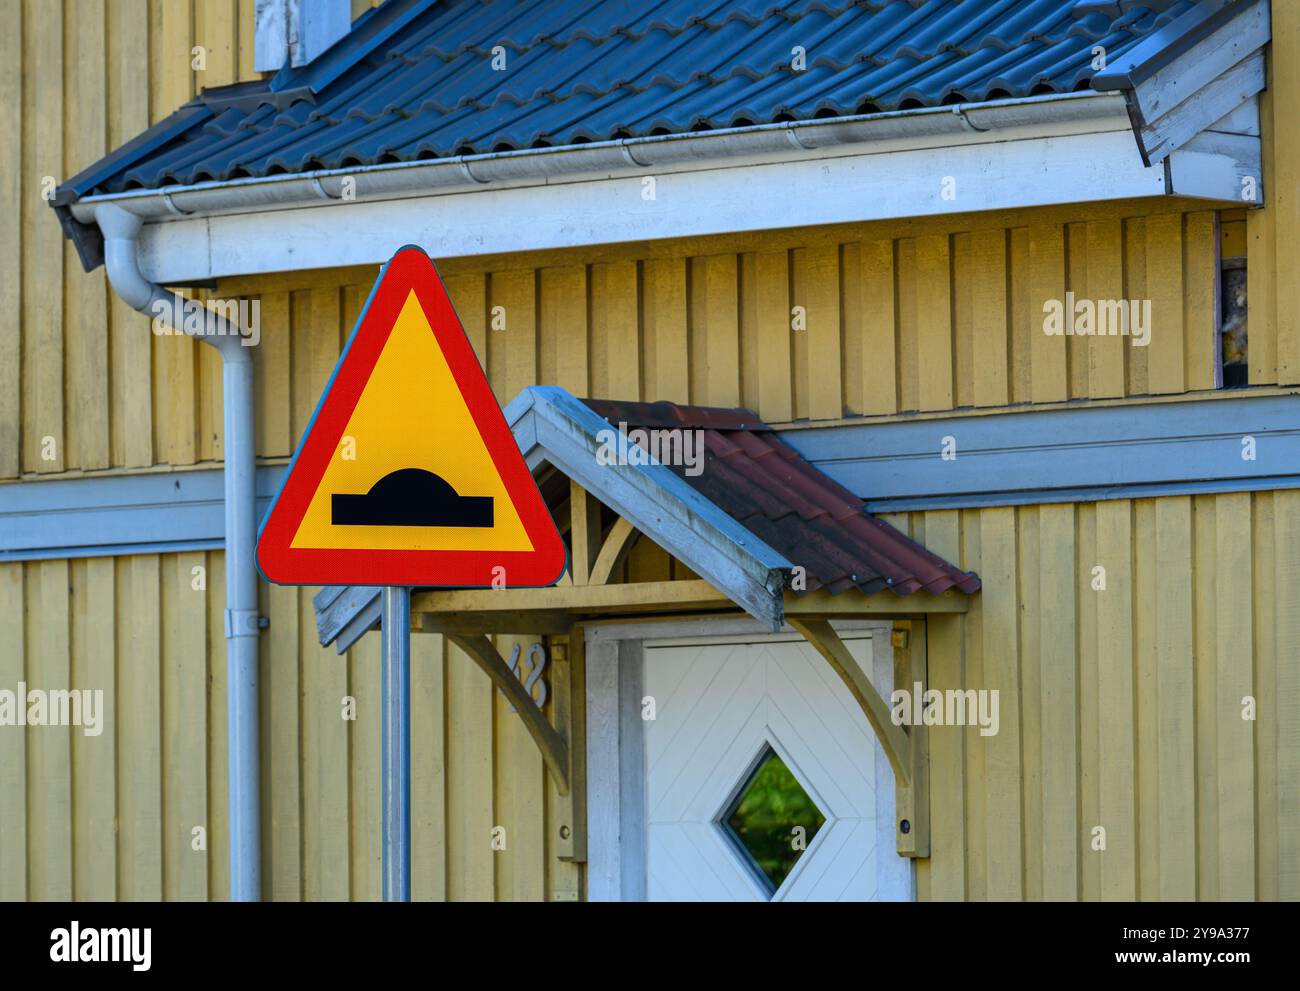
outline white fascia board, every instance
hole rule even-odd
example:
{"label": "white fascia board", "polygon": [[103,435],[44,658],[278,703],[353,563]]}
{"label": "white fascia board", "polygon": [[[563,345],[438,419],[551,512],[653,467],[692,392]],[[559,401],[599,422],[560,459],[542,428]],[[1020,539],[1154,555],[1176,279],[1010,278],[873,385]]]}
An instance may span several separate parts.
{"label": "white fascia board", "polygon": [[[533,155],[480,156],[477,160],[356,174],[356,200],[334,199],[344,175],[321,176],[309,201],[299,195],[304,179],[250,181],[169,192],[148,191],[82,200],[73,212],[110,199],[147,218],[141,237],[141,269],[156,283],[175,284],[228,276],[383,263],[403,244],[418,244],[437,259],[994,210],[1182,194],[1240,203],[1239,167],[1225,152],[1212,150],[1181,190],[1165,165],[1143,166],[1122,97],[1082,94],[990,108],[931,111],[915,115],[758,128],[708,139],[703,136]],[[170,209],[204,205],[202,215],[173,216]],[[214,208],[238,196],[240,213]],[[610,151],[615,151],[623,167],[609,168]]]}
{"label": "white fascia board", "polygon": [[1204,199],[1227,200],[1225,193],[1235,194],[1235,207],[1251,207],[1260,205],[1263,201],[1261,147],[1259,138],[1248,135],[1229,135],[1206,131],[1196,136],[1182,148],[1171,153],[1165,163],[1171,189],[1181,195]]}
{"label": "white fascia board", "polygon": [[[1172,192],[1164,167],[1142,167],[1130,130],[1102,134],[768,164],[655,175],[654,199],[643,197],[643,177],[634,176],[517,188],[488,188],[410,199],[332,204],[287,211],[146,224],[141,237],[141,263],[147,278],[162,284],[235,275],[383,263],[403,244],[417,244],[437,259],[979,211],[1164,195]],[[944,199],[944,178],[952,176],[955,199]]]}

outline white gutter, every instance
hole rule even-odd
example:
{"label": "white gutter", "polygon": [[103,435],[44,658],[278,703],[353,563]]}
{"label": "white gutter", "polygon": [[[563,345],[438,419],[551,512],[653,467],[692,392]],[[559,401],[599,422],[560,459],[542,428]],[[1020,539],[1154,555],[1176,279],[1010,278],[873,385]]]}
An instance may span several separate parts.
{"label": "white gutter", "polygon": [[530,185],[630,173],[648,174],[718,167],[723,161],[754,163],[919,149],[1014,139],[1131,130],[1123,96],[1080,92],[844,117],[597,142],[579,145],[449,157],[434,160],[374,165],[253,178],[245,178],[87,196],[69,206],[74,217],[91,224],[97,206],[110,201],[148,222],[315,205],[325,201],[388,199],[405,196],[425,196],[487,185]]}
{"label": "white gutter", "polygon": [[187,332],[185,316],[200,308],[205,316],[204,332],[194,335],[220,352],[223,369],[224,476],[227,672],[228,768],[231,900],[252,901],[261,898],[258,709],[258,575],[255,562],[256,510],[254,432],[254,374],[251,348],[244,346],[240,329],[196,302],[184,301],[142,276],[137,259],[138,239],[143,223],[142,218],[111,203],[99,203],[93,215],[104,237],[104,259],[109,281],[120,297],[136,310],[149,314],[177,331]]}
{"label": "white gutter", "polygon": [[87,197],[68,206],[76,219],[91,222],[98,207],[109,202],[145,222],[140,238],[139,266],[153,282],[169,285],[234,276],[382,264],[403,244],[419,245],[435,258],[448,259],[774,230],[1177,195],[1240,205],[1241,175],[1251,169],[1230,147],[1175,152],[1164,164],[1144,166],[1122,95],[1079,93],[568,146],[206,183]]}

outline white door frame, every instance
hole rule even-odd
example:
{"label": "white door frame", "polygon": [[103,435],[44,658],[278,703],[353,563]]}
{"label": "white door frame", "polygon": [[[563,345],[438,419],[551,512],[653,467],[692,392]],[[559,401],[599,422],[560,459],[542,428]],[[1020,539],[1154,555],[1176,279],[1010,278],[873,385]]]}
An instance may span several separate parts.
{"label": "white door frame", "polygon": [[[589,901],[644,901],[646,897],[646,863],[643,734],[641,715],[642,677],[645,644],[666,645],[665,641],[714,642],[803,640],[792,628],[774,634],[750,618],[698,618],[637,622],[594,623],[584,626],[586,673],[587,894]],[[870,631],[872,640],[872,680],[887,697],[893,683],[892,622],[878,620],[835,621],[835,629],[842,633]],[[878,754],[877,771],[885,774],[877,793],[889,809],[878,809],[878,819],[886,825],[885,854],[893,852],[895,788],[889,762]],[[915,899],[915,866],[908,858],[899,858],[907,875],[906,889]]]}

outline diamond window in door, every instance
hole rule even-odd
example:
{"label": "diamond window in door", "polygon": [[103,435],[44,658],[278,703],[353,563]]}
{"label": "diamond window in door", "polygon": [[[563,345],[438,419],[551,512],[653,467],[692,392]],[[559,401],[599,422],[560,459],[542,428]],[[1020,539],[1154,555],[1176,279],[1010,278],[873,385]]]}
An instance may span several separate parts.
{"label": "diamond window in door", "polygon": [[765,880],[770,896],[781,886],[826,820],[824,814],[775,750],[768,744],[759,756],[747,778],[717,821],[752,868]]}

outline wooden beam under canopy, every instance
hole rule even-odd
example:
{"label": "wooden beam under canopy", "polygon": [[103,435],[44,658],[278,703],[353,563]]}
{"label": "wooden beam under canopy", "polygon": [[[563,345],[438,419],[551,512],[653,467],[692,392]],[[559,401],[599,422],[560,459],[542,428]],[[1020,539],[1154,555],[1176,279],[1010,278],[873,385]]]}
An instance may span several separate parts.
{"label": "wooden beam under canopy", "polygon": [[[701,579],[596,585],[569,585],[532,589],[470,590],[429,590],[412,594],[412,615],[454,615],[466,619],[473,614],[549,612],[592,616],[653,611],[674,612],[691,609],[738,610],[738,606],[708,582]],[[965,613],[969,607],[968,597],[952,588],[938,596],[920,592],[904,597],[887,590],[869,596],[853,589],[834,596],[822,589],[802,595],[787,591],[784,596],[785,615],[809,618],[908,618],[934,613]]]}

